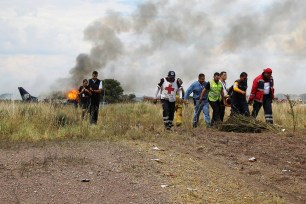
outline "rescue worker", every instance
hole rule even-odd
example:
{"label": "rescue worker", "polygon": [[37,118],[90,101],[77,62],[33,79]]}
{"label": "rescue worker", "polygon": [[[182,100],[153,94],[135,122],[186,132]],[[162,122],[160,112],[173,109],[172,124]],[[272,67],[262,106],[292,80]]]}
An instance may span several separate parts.
{"label": "rescue worker", "polygon": [[[228,91],[226,83],[227,77],[227,73],[224,71],[223,70],[220,74],[220,81],[223,87],[223,91],[225,99],[225,102],[226,102],[228,98],[229,99]],[[228,104],[222,102],[224,101],[221,101],[220,112],[220,120],[223,122],[225,114],[225,109],[227,105],[228,107]]]}
{"label": "rescue worker", "polygon": [[97,124],[99,109],[100,102],[102,90],[103,88],[102,81],[97,78],[98,76],[98,72],[96,71],[95,70],[92,74],[92,79],[89,80],[89,84],[90,92],[92,93],[91,97],[90,106],[90,123],[93,124]]}
{"label": "rescue worker", "polygon": [[[175,113],[175,122],[176,126],[181,126],[182,122],[183,107],[184,101],[182,100],[181,99],[178,93],[176,95]],[[179,83],[181,87],[182,95],[184,95],[184,90],[182,86],[183,82],[180,78],[177,78],[177,82]]]}
{"label": "rescue worker", "polygon": [[157,86],[156,92],[155,95],[155,102],[160,94],[160,96],[163,109],[163,119],[166,130],[170,130],[173,125],[173,123],[175,108],[176,95],[178,92],[180,100],[182,98],[182,94],[181,87],[180,83],[176,80],[174,71],[169,71],[167,77],[161,79]]}
{"label": "rescue worker", "polygon": [[249,108],[248,107],[248,103],[246,99],[247,82],[247,77],[248,77],[247,73],[243,72],[240,75],[240,79],[235,81],[233,87],[233,89],[231,101],[231,115],[239,114],[247,116],[250,116]]}
{"label": "rescue worker", "polygon": [[85,116],[88,111],[88,110],[90,103],[90,97],[92,94],[89,89],[91,88],[88,85],[88,80],[86,79],[83,80],[83,85],[81,86],[80,87],[78,91],[79,91],[80,105],[82,109],[82,120],[85,119]]}
{"label": "rescue worker", "polygon": [[199,117],[202,111],[203,111],[204,115],[204,120],[206,124],[206,127],[210,127],[210,120],[209,109],[208,96],[208,92],[206,92],[203,96],[202,101],[204,102],[200,103],[200,96],[207,83],[205,80],[205,75],[202,73],[201,72],[198,76],[198,80],[191,84],[184,95],[184,100],[187,101],[190,94],[193,93],[194,111],[193,122],[193,126],[195,129],[198,125]]}
{"label": "rescue worker", "polygon": [[204,96],[207,91],[209,91],[208,95],[208,99],[209,103],[213,110],[213,115],[211,121],[211,126],[213,126],[216,124],[220,123],[221,120],[220,115],[221,103],[222,101],[225,105],[225,100],[224,96],[223,87],[220,81],[220,75],[218,72],[214,73],[214,79],[207,83],[200,96],[200,101],[198,102],[202,103],[203,99]]}
{"label": "rescue worker", "polygon": [[263,106],[265,117],[266,122],[272,124],[273,124],[272,105],[272,101],[274,98],[274,81],[272,75],[272,70],[271,68],[267,68],[265,69],[264,69],[263,73],[254,79],[250,97],[249,98],[249,104],[253,104],[253,108],[252,115],[255,119],[256,118],[262,106]]}

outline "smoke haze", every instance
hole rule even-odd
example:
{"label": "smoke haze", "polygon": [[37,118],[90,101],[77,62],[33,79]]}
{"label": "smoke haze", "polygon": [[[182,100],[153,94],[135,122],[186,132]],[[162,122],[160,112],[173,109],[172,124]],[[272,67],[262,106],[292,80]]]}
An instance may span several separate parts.
{"label": "smoke haze", "polygon": [[296,92],[301,93],[306,91],[306,85],[299,82],[300,75],[305,68],[306,40],[306,2],[295,0],[271,1],[259,7],[254,2],[239,0],[226,2],[220,0],[211,2],[194,0],[188,1],[160,1],[141,3],[132,15],[124,15],[114,11],[109,11],[107,15],[89,25],[84,32],[84,39],[92,44],[89,54],[80,54],[77,58],[75,67],[70,70],[68,79],[59,80],[67,86],[75,86],[80,85],[83,78],[89,78],[93,70],[98,70],[101,78],[114,78],[121,82],[125,91],[146,95],[153,95],[153,91],[160,78],[164,77],[169,70],[174,70],[184,82],[185,87],[195,80],[200,72],[205,73],[207,81],[211,79],[214,72],[227,71],[229,76],[228,84],[232,83],[242,71],[248,72],[250,81],[261,73],[264,68],[269,67],[273,69],[277,92],[285,92],[289,89],[284,88],[283,82],[290,81]]}

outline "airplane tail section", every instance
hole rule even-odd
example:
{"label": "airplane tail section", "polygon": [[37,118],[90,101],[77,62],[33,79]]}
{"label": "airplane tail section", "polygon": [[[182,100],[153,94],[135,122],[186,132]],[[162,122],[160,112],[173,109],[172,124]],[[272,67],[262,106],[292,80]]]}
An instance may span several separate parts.
{"label": "airplane tail section", "polygon": [[38,98],[31,95],[22,87],[18,87],[22,100],[26,102],[38,102]]}

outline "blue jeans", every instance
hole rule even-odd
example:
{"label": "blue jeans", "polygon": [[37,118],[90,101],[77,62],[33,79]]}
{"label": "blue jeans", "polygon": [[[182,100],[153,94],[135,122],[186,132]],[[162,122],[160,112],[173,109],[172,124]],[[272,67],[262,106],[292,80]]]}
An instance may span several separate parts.
{"label": "blue jeans", "polygon": [[206,123],[206,126],[210,126],[210,121],[209,108],[209,104],[207,100],[201,102],[203,103],[199,104],[199,100],[194,100],[195,110],[194,109],[193,126],[195,127],[197,126],[199,119],[199,117],[202,110],[204,114],[204,119]]}

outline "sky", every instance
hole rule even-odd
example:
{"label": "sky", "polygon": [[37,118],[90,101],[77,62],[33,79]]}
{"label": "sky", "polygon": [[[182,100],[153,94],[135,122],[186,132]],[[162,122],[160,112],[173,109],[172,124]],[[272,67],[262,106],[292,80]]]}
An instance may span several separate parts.
{"label": "sky", "polygon": [[[262,0],[256,1],[240,0],[224,1],[220,0],[210,1],[193,0],[189,1],[161,0],[151,1],[131,0],[36,0],[12,0],[0,2],[0,93],[11,93],[18,95],[17,87],[22,86],[35,96],[45,96],[56,90],[64,90],[75,88],[76,84],[82,85],[75,78],[89,78],[91,70],[98,70],[101,78],[113,78],[119,80],[126,92],[152,96],[159,79],[165,76],[170,69],[176,71],[178,77],[182,78],[186,88],[195,80],[200,72],[206,74],[207,81],[211,79],[214,72],[228,71],[228,84],[239,78],[239,74],[244,71],[249,74],[249,87],[251,87],[252,81],[265,67],[272,67],[276,92],[297,94],[306,93],[306,83],[302,80],[306,74],[306,13],[306,3],[298,0]],[[78,75],[72,70],[78,70],[76,59],[82,53],[87,54],[92,66]]]}

